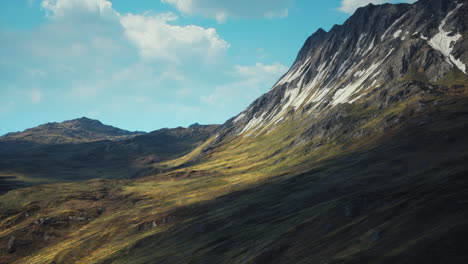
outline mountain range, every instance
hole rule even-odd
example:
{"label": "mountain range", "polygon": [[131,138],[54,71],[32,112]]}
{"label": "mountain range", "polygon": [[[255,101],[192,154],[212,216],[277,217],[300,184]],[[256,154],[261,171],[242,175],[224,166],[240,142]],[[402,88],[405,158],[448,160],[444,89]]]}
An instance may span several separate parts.
{"label": "mountain range", "polygon": [[218,126],[194,124],[187,128],[161,129],[149,133],[139,132],[131,132],[103,124],[98,121],[84,117],[59,123],[50,123],[26,130],[22,132],[10,133],[0,138],[0,194],[15,188],[54,182],[69,182],[87,180],[97,178],[132,178],[139,177],[160,171],[165,168],[154,168],[153,163],[176,158],[186,154],[208,139]]}
{"label": "mountain range", "polygon": [[45,125],[20,133],[6,135],[0,139],[2,174],[60,183],[43,184],[26,188],[8,187],[9,192],[0,196],[0,263],[376,263],[465,263],[467,259],[468,233],[468,147],[467,2],[458,0],[421,0],[413,4],[369,5],[359,9],[342,25],[336,25],[327,32],[320,28],[306,40],[290,70],[268,91],[239,114],[222,125],[203,126],[196,124],[188,128],[165,129],[145,134],[120,130],[88,119]]}
{"label": "mountain range", "polygon": [[48,123],[34,128],[28,129],[22,132],[10,133],[0,137],[0,141],[14,141],[27,142],[41,144],[52,144],[83,143],[104,140],[122,140],[139,135],[146,134],[143,132],[131,132],[103,124],[99,121],[83,117],[77,119],[66,121],[59,123]]}

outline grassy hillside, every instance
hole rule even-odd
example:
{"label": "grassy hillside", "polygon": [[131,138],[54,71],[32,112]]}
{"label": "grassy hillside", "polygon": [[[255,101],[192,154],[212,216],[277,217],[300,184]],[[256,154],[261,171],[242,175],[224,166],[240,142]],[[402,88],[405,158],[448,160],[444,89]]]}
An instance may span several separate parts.
{"label": "grassy hillside", "polygon": [[132,178],[145,176],[163,170],[152,167],[154,163],[176,158],[183,156],[197,147],[210,137],[218,126],[214,125],[203,126],[198,125],[187,128],[163,129],[128,139],[115,141],[105,140],[93,142],[58,144],[42,144],[23,141],[0,141],[0,190],[0,194],[15,188],[53,182],[67,182],[87,180],[97,178]]}
{"label": "grassy hillside", "polygon": [[152,165],[161,173],[134,180],[94,180],[85,182],[44,185],[12,191],[0,197],[0,259],[6,263],[461,263],[468,258],[466,250],[468,223],[468,149],[468,92],[465,86],[449,90],[435,85],[412,94],[410,83],[395,90],[395,95],[381,108],[368,103],[380,96],[380,91],[371,92],[368,98],[352,105],[345,105],[312,120],[305,117],[250,137],[233,137],[217,143],[215,136],[187,155],[175,160],[156,162]]}

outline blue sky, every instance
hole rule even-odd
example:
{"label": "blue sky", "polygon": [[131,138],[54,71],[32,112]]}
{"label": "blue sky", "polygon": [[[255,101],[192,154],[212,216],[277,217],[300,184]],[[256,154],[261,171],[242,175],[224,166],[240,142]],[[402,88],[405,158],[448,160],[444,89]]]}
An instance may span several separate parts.
{"label": "blue sky", "polygon": [[320,27],[327,30],[335,24],[342,24],[357,7],[370,3],[381,4],[383,0],[165,0],[0,0],[0,135],[33,127],[46,122],[56,122],[86,116],[124,129],[150,131],[165,127],[187,126],[193,123],[222,123],[243,110],[252,101],[270,88],[292,63],[306,38]]}

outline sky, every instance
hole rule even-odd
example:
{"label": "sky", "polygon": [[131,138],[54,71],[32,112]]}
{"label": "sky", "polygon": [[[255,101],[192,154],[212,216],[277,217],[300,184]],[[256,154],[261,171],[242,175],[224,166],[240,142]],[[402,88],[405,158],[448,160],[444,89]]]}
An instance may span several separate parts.
{"label": "sky", "polygon": [[359,7],[370,3],[381,4],[386,0],[144,0],[0,0],[0,135],[10,132],[19,131],[48,122],[59,122],[85,116],[127,130],[150,131],[166,127],[187,126],[197,122],[203,124],[220,124],[239,113],[274,84],[289,68],[307,37],[320,28],[328,30],[335,24],[341,24]]}

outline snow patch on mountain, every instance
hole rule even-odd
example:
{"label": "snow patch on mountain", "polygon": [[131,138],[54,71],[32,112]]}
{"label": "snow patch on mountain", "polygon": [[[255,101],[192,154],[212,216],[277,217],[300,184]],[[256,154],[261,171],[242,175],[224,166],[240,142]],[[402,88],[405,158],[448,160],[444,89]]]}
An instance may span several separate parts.
{"label": "snow patch on mountain", "polygon": [[262,123],[264,119],[264,113],[258,116],[254,116],[244,128],[240,133],[241,134],[242,134],[252,129],[253,129],[250,133],[254,131],[261,126],[257,126]]}
{"label": "snow patch on mountain", "polygon": [[332,105],[336,105],[342,103],[347,103],[351,101],[349,100],[358,90],[370,76],[370,75],[374,73],[381,63],[374,63],[367,69],[361,73],[359,75],[360,78],[356,81],[336,91],[333,97]]}
{"label": "snow patch on mountain", "polygon": [[243,113],[239,114],[234,120],[234,123],[236,123],[243,119],[245,115],[245,113]]}
{"label": "snow patch on mountain", "polygon": [[[444,27],[447,21],[463,4],[458,4],[456,8],[448,13],[446,17],[442,21],[438,28],[439,32],[431,38],[428,42],[429,45],[440,52],[444,55],[448,63],[455,66],[459,69],[466,74],[466,65],[459,59],[457,59],[451,54],[453,50],[455,44],[462,36],[458,33],[455,34],[449,31],[445,31]],[[427,38],[423,36],[420,38],[427,40]]]}
{"label": "snow patch on mountain", "polygon": [[409,13],[406,13],[404,14],[399,18],[388,28],[387,29],[382,35],[380,39],[382,40],[380,41],[383,41],[388,33],[397,25],[398,25],[398,23]]}
{"label": "snow patch on mountain", "polygon": [[277,83],[273,88],[280,85],[287,83],[289,83],[297,79],[298,78],[303,74],[304,70],[309,64],[311,60],[311,58],[308,58],[304,63],[299,66],[293,66],[291,70],[282,78]]}
{"label": "snow patch on mountain", "polygon": [[[435,56],[436,65],[428,65],[427,60],[415,61],[421,68],[428,69],[427,74],[438,72],[437,65],[446,61],[466,74],[466,65],[459,59],[454,58],[454,54],[461,54],[459,45],[455,45],[462,37],[456,28],[459,18],[454,15],[464,5],[454,3],[449,10],[438,10],[441,15],[434,15],[432,8],[422,8],[416,4],[411,7],[400,5],[397,10],[389,8],[390,12],[396,12],[387,17],[388,13],[375,16],[380,23],[385,23],[385,27],[364,27],[359,33],[354,26],[348,31],[342,32],[343,27],[338,27],[327,33],[329,37],[321,37],[307,41],[290,70],[272,87],[262,100],[258,100],[236,117],[232,122],[240,127],[235,130],[238,135],[259,135],[264,132],[272,131],[281,122],[303,115],[310,115],[316,117],[341,104],[351,104],[366,96],[371,89],[385,89],[390,81],[405,75],[408,70],[408,61],[413,61],[434,51],[427,49],[428,45],[445,56]],[[421,50],[422,55],[412,51],[413,47]],[[431,36],[425,37],[421,32],[431,32]],[[414,36],[418,36],[426,41],[416,41]],[[450,69],[444,68],[445,73]]]}
{"label": "snow patch on mountain", "polygon": [[393,35],[394,38],[397,38],[401,35],[402,31],[401,29],[398,29]]}

